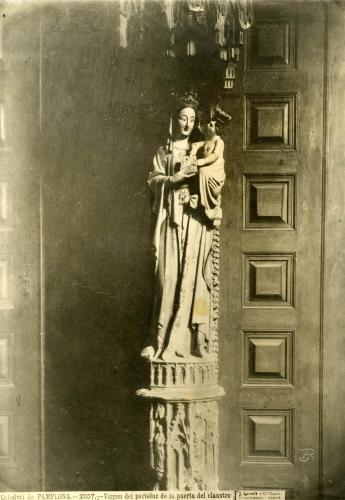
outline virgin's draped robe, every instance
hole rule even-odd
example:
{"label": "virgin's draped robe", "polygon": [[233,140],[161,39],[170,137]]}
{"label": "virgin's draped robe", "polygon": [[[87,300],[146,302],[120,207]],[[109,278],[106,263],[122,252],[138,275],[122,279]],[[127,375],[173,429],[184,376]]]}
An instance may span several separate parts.
{"label": "virgin's draped robe", "polygon": [[166,360],[173,360],[177,356],[189,357],[194,353],[196,346],[196,334],[203,335],[207,344],[210,337],[210,303],[211,281],[211,250],[213,235],[212,223],[207,219],[200,203],[200,194],[198,190],[198,179],[192,178],[189,183],[181,185],[177,188],[170,186],[169,176],[173,175],[175,166],[187,153],[188,144],[183,150],[172,143],[172,153],[167,153],[164,147],[159,148],[153,162],[153,169],[149,176],[148,183],[154,194],[154,211],[156,218],[154,234],[154,246],[156,261],[156,289],[153,328],[158,342],[157,357],[161,356]]}

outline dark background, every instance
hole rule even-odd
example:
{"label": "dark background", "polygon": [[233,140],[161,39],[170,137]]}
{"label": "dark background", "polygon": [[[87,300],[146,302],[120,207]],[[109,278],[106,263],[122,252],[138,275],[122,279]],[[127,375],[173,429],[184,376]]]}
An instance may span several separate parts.
{"label": "dark background", "polygon": [[145,408],[134,391],[143,382],[139,355],[150,314],[152,275],[150,265],[150,200],[145,185],[152,154],[152,132],[143,120],[141,95],[151,83],[149,67],[139,63],[133,52],[127,61],[117,48],[117,6],[112,3],[59,3],[44,6],[42,13],[42,99],[43,123],[42,163],[46,168],[44,175],[44,212],[46,287],[46,489],[62,490],[141,489],[147,472],[148,419],[140,418]]}

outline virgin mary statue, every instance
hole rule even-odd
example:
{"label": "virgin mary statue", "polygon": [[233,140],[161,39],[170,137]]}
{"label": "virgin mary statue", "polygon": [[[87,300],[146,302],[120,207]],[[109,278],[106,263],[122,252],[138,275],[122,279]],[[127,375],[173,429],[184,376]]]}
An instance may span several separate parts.
{"label": "virgin mary statue", "polygon": [[[154,310],[152,326],[154,336],[157,340],[157,345],[153,348],[147,348],[143,351],[148,357],[168,361],[177,361],[182,358],[207,357],[210,352],[210,309],[212,261],[211,251],[214,231],[213,224],[206,216],[200,202],[199,182],[197,170],[181,168],[188,158],[191,147],[191,139],[194,127],[198,126],[198,105],[196,93],[187,93],[180,98],[172,116],[171,139],[168,144],[160,147],[154,157],[152,170],[149,175],[148,184],[154,195],[154,207],[155,225],[153,242],[156,262],[156,284]],[[219,190],[214,195],[219,196]]]}

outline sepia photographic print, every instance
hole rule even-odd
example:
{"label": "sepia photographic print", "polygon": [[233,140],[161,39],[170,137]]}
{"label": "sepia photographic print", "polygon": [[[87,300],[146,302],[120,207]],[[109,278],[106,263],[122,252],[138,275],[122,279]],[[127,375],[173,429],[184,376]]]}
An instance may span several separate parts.
{"label": "sepia photographic print", "polygon": [[345,0],[9,0],[0,2],[0,492],[1,500],[175,500],[198,499],[345,500],[345,225],[345,105]]}

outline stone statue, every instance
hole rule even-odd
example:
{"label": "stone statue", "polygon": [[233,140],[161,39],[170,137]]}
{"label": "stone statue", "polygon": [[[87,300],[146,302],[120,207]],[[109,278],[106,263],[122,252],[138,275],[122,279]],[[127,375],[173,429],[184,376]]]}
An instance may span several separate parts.
{"label": "stone statue", "polygon": [[223,141],[216,132],[217,112],[220,116],[219,107],[209,123],[204,125],[205,141],[192,144],[191,140],[193,131],[198,125],[198,105],[196,93],[187,93],[178,99],[172,117],[171,135],[167,145],[159,148],[153,160],[153,170],[149,173],[148,184],[154,195],[154,213],[155,217],[154,244],[156,263],[156,285],[154,311],[152,327],[158,345],[144,349],[142,355],[149,358],[169,362],[185,359],[206,358],[210,356],[210,315],[212,280],[212,246],[215,228],[221,221],[220,192],[225,181],[223,151]]}
{"label": "stone statue", "polygon": [[[218,486],[218,400],[225,394],[218,381],[219,227],[222,217],[221,192],[225,179],[223,152],[224,144],[219,132],[219,127],[231,118],[217,106],[208,115],[208,119],[199,124],[199,113],[196,93],[187,93],[178,98],[172,114],[168,143],[159,148],[153,160],[153,168],[149,175],[148,183],[154,195],[154,215],[155,219],[153,243],[156,261],[156,282],[152,334],[154,345],[144,349],[141,355],[149,360],[150,386],[138,390],[136,394],[151,401],[150,420],[151,465],[155,474],[153,489],[159,490],[215,490]],[[198,131],[203,133],[203,140],[198,142],[196,136]]]}

